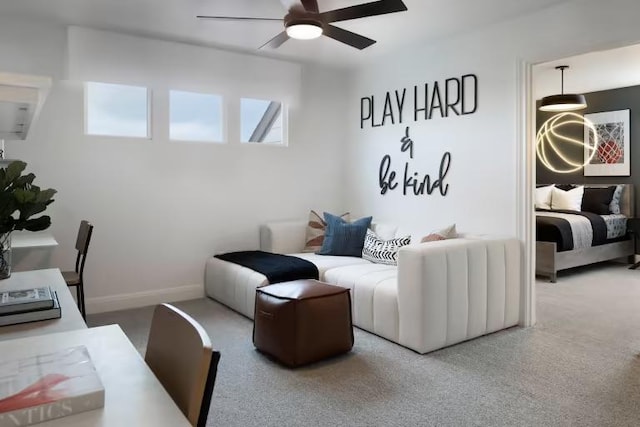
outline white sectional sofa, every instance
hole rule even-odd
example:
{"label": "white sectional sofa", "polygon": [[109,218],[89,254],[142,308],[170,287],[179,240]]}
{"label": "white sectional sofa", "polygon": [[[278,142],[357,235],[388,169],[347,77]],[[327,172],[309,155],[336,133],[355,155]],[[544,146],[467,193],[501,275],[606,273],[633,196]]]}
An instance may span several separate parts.
{"label": "white sectional sofa", "polygon": [[[353,323],[358,327],[388,339],[421,353],[425,353],[516,325],[520,319],[521,250],[519,241],[514,238],[480,237],[467,237],[405,246],[399,250],[398,267],[372,263],[361,258],[316,255],[312,253],[301,253],[305,240],[306,221],[269,223],[261,228],[261,249],[270,252],[295,255],[310,261],[318,267],[321,281],[352,289]],[[244,267],[212,257],[205,265],[205,288],[207,295],[250,318],[254,316],[255,288],[268,284],[265,276]]]}

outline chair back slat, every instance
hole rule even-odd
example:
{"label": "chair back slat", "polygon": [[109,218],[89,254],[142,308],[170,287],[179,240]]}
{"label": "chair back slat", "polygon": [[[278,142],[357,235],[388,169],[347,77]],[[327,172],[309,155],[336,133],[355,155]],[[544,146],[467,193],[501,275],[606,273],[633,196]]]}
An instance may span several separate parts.
{"label": "chair back slat", "polygon": [[93,228],[92,224],[85,220],[82,220],[79,228],[76,242],[75,247],[79,252],[79,254],[86,255],[91,237],[92,232]]}
{"label": "chair back slat", "polygon": [[[210,374],[215,379],[219,354],[214,358],[210,339],[205,330],[190,316],[178,309],[168,304],[161,304],[156,307],[153,316],[145,358],[146,362],[177,405],[189,420],[193,426],[200,426],[199,421],[202,417],[201,412],[208,412],[214,382],[210,382]],[[206,413],[203,417],[206,423]]]}

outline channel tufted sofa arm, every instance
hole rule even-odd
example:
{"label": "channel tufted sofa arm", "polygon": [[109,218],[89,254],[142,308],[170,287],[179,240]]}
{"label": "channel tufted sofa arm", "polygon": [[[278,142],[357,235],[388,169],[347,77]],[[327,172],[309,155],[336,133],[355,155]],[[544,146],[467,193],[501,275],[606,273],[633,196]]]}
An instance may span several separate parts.
{"label": "channel tufted sofa arm", "polygon": [[421,353],[425,353],[519,324],[520,313],[521,265],[521,244],[516,238],[495,238],[485,237],[481,239],[471,238],[460,238],[404,247],[399,250],[398,270],[399,343]]}

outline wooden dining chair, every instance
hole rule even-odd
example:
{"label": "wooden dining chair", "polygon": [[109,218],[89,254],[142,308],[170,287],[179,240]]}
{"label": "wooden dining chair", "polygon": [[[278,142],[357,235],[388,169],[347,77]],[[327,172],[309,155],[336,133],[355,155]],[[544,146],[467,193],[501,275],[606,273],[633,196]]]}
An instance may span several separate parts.
{"label": "wooden dining chair", "polygon": [[207,419],[216,376],[220,353],[212,350],[211,341],[203,327],[186,313],[168,304],[161,304],[155,308],[152,320],[145,357],[146,362],[169,394],[194,427],[204,427]]}
{"label": "wooden dining chair", "polygon": [[83,273],[85,265],[86,257],[93,230],[93,225],[86,220],[82,220],[78,232],[75,247],[78,251],[74,271],[63,271],[62,275],[68,287],[76,287],[76,298],[78,306],[83,317],[86,321],[86,314],[84,290]]}

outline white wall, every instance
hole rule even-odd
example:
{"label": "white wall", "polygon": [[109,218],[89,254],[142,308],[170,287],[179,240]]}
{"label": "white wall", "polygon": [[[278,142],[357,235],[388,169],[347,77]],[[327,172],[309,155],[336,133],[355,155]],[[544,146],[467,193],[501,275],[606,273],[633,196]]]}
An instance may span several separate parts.
{"label": "white wall", "polygon": [[[53,254],[52,265],[71,268],[75,253],[73,247],[79,221],[88,218],[95,226],[85,276],[88,308],[93,311],[118,308],[201,295],[205,259],[221,251],[258,248],[258,225],[268,220],[306,217],[310,208],[340,210],[342,198],[340,192],[343,169],[340,152],[345,139],[343,112],[333,106],[344,104],[345,81],[341,73],[327,69],[303,67],[296,83],[300,102],[289,111],[289,147],[246,146],[233,141],[226,145],[170,142],[167,137],[167,82],[149,81],[154,90],[154,137],[151,141],[122,138],[87,137],[83,133],[83,96],[81,82],[58,79],[27,142],[6,144],[9,156],[27,161],[39,184],[58,189],[57,201],[49,208],[53,223],[51,230],[61,245]],[[61,28],[42,29],[37,36],[44,44],[26,42],[14,32],[1,33],[4,27],[0,25],[0,69],[61,77],[64,72],[66,44],[65,30]],[[237,76],[236,87],[243,87],[246,69],[262,69],[266,75],[276,75],[279,69],[299,66],[251,56],[234,54]],[[211,49],[172,44],[171,53],[179,52],[183,61],[199,62],[203,56],[224,61],[229,54]],[[155,64],[166,61],[166,73],[173,74],[172,56],[155,57]],[[40,24],[25,23],[15,26],[27,36]],[[200,81],[209,88],[216,83],[216,67],[208,70],[209,83]],[[145,76],[143,72],[133,75],[136,84],[145,84]],[[5,52],[13,52],[15,58],[5,61]],[[194,81],[183,81],[184,85],[195,89]],[[33,60],[44,53],[49,60]],[[246,87],[256,87],[255,81],[247,81]],[[155,76],[161,76],[164,70],[156,70]]]}
{"label": "white wall", "polygon": [[[516,83],[518,63],[523,60],[536,63],[595,50],[631,44],[640,40],[640,28],[636,23],[640,5],[636,0],[617,0],[611,1],[585,0],[570,2],[503,24],[431,45],[415,45],[359,69],[351,77],[350,107],[348,120],[349,132],[348,185],[347,198],[353,211],[401,223],[409,230],[421,233],[455,222],[461,230],[482,233],[518,234],[517,201],[517,146],[525,144],[516,131],[517,91]],[[415,122],[411,119],[400,125],[360,129],[360,97],[374,95],[382,102],[385,91],[436,81],[475,72],[479,79],[479,105],[477,114]],[[411,126],[411,135],[416,145],[415,159],[411,163],[411,168],[422,173],[437,175],[440,158],[445,151],[452,152],[452,163],[448,178],[450,188],[448,196],[402,196],[397,191],[383,196],[378,193],[378,166],[383,154],[391,153],[399,169],[407,156],[400,153],[399,142],[406,125]]]}

